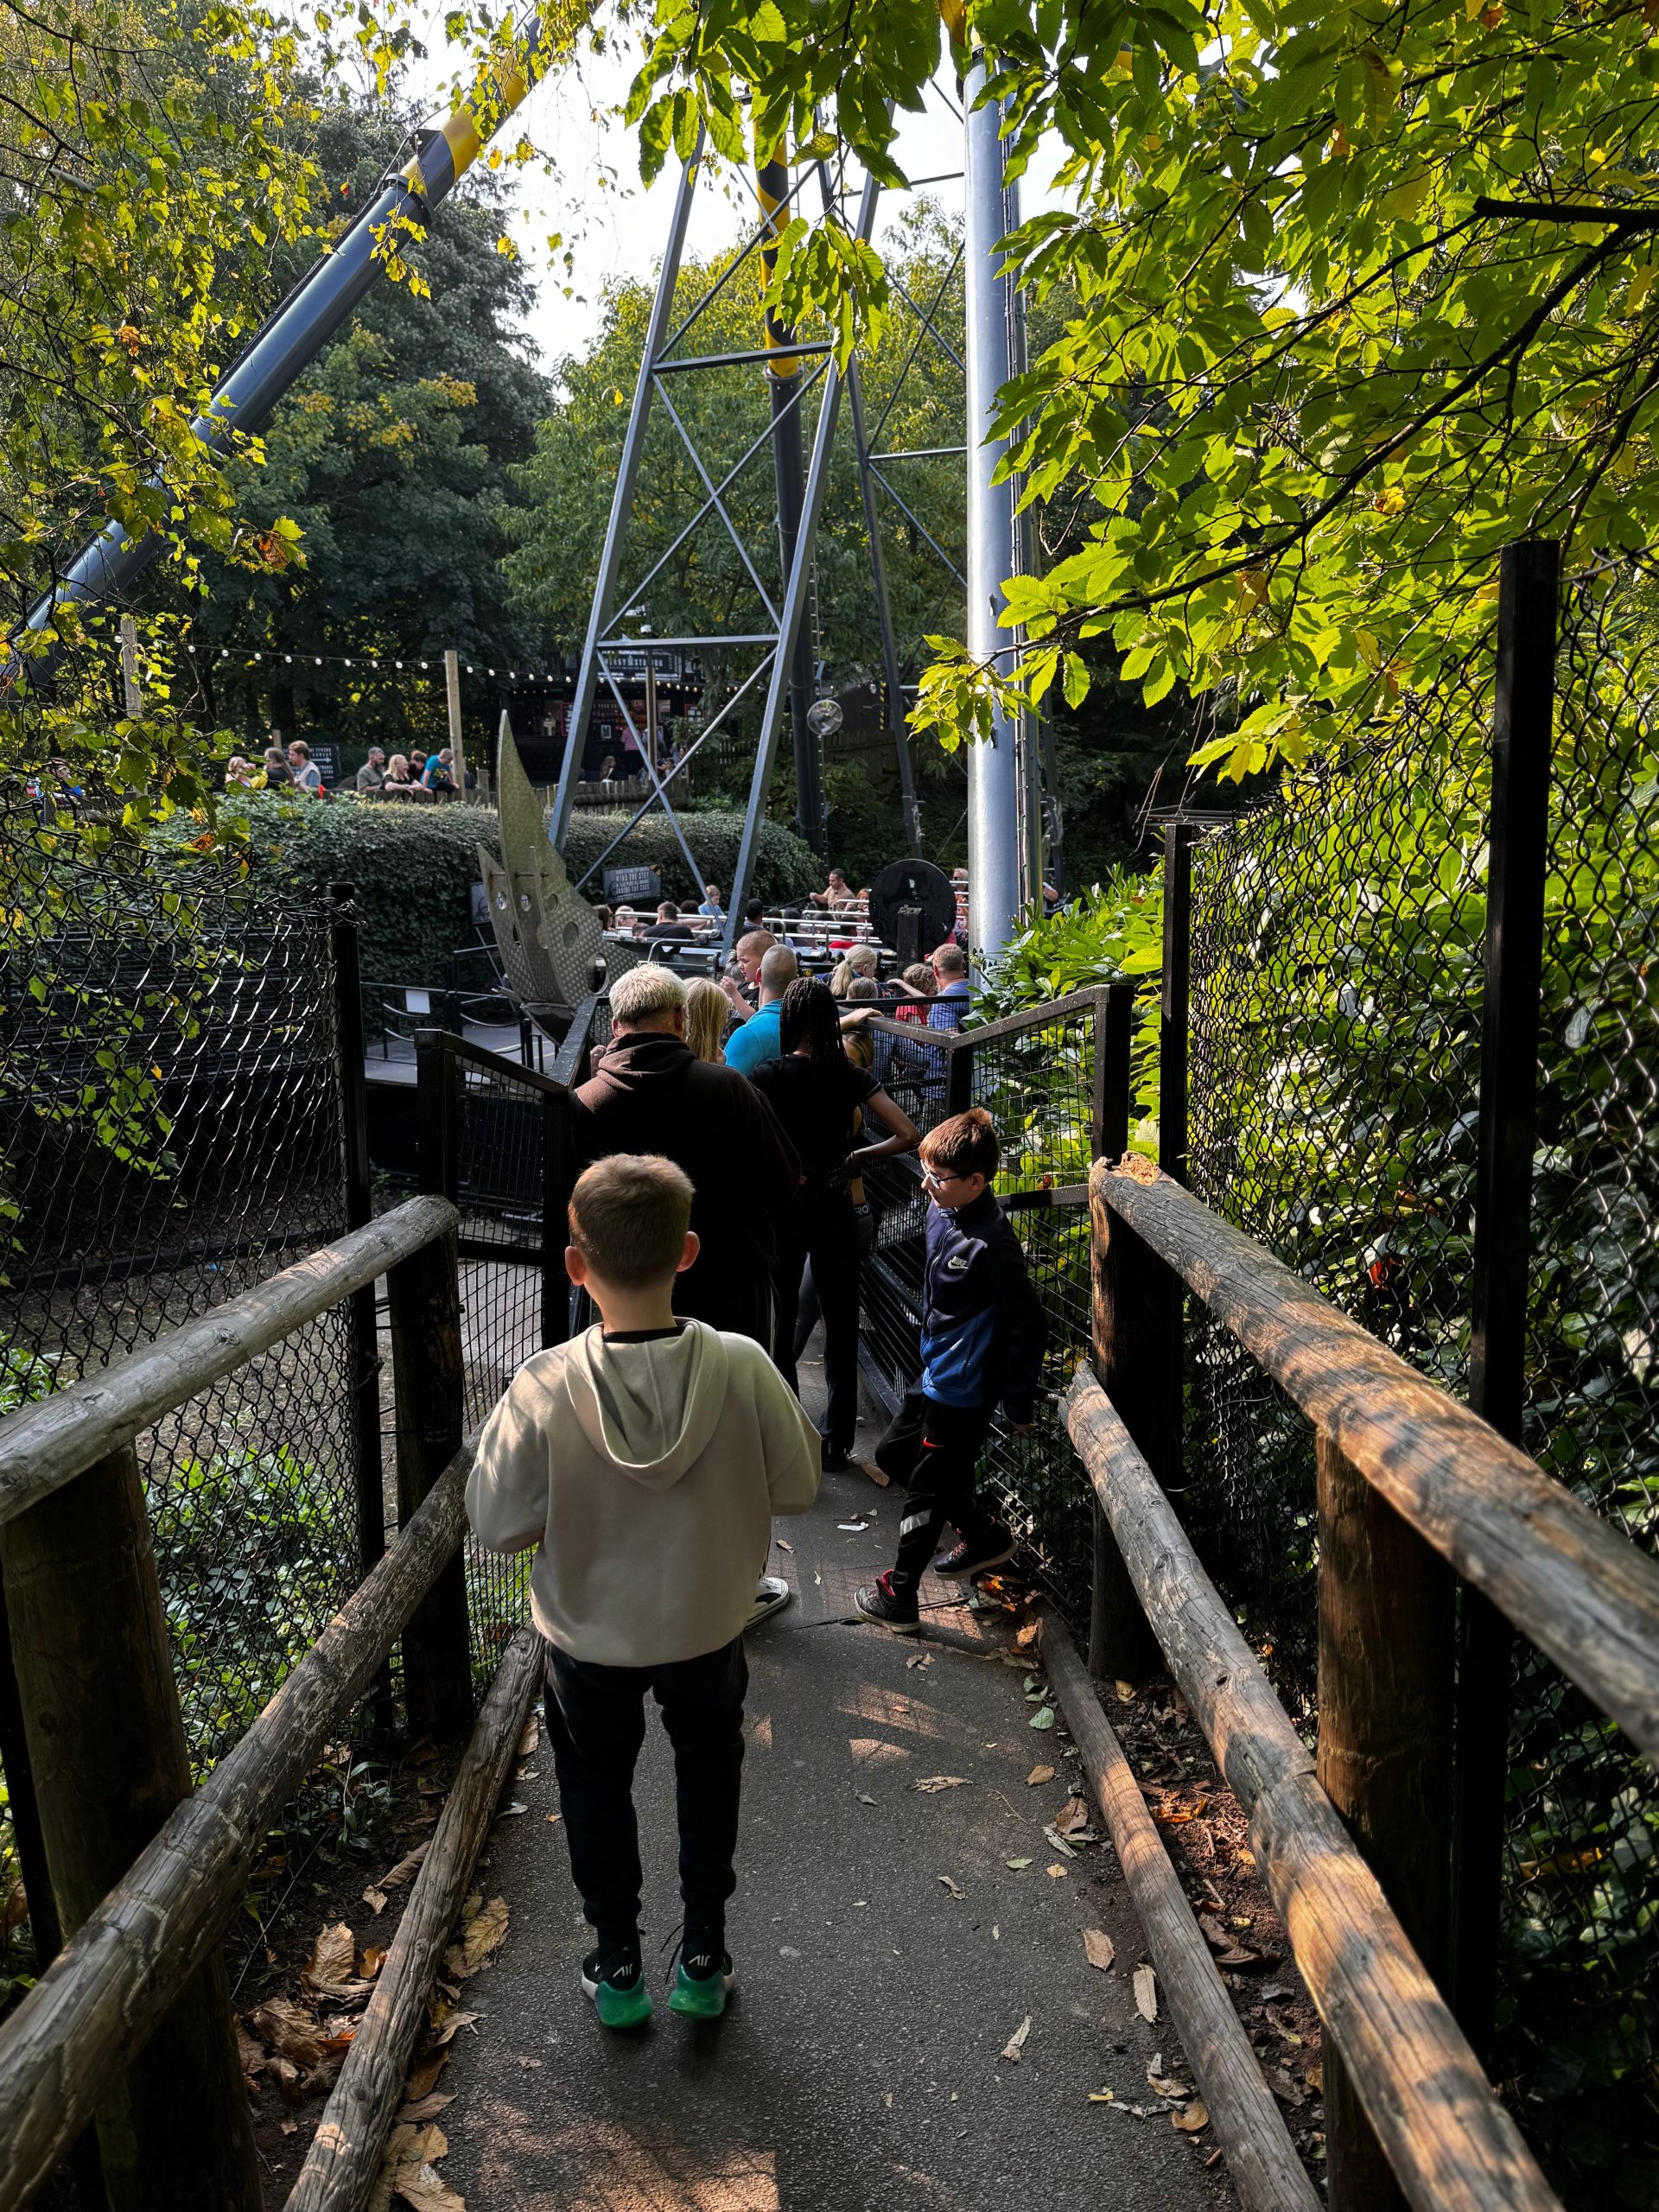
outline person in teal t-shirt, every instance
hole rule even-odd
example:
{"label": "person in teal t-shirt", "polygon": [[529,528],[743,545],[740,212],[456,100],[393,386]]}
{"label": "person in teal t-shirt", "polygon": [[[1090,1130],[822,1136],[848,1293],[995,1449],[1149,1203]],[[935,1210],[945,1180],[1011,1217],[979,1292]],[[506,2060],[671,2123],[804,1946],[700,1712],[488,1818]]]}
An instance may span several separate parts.
{"label": "person in teal t-shirt", "polygon": [[785,946],[775,946],[764,955],[759,973],[759,1010],[731,1034],[726,1045],[726,1065],[747,1076],[764,1060],[779,1057],[782,1050],[779,1034],[779,1002],[785,991],[796,978],[798,968],[794,952]]}

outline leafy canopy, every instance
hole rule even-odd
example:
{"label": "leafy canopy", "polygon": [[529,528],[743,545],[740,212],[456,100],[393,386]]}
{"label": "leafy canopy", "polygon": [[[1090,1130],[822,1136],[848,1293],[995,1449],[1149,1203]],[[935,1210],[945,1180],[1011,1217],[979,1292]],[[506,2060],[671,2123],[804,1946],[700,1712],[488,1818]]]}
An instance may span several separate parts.
{"label": "leafy canopy", "polygon": [[[1062,179],[1076,206],[1035,214],[1010,241],[1010,266],[1039,296],[1069,286],[1077,311],[1003,404],[1030,499],[1077,502],[1087,537],[1046,576],[1013,588],[1008,611],[1037,642],[1022,679],[1039,696],[1058,679],[1074,704],[1088,688],[1079,640],[1109,634],[1152,703],[1178,685],[1218,693],[1233,729],[1205,749],[1238,773],[1329,742],[1423,686],[1488,619],[1499,545],[1525,533],[1560,534],[1576,568],[1651,536],[1659,488],[1651,457],[1659,313],[1646,228],[1480,213],[1481,198],[1653,211],[1648,155],[1659,113],[1659,10],[1634,0],[1447,0],[1332,9],[1256,0],[1107,8],[1072,0],[978,0],[967,20],[992,60],[1016,171],[1052,129],[1070,151]],[[634,96],[647,142],[669,104],[694,97],[719,143],[732,134],[732,84],[749,80],[757,131],[833,125],[879,175],[892,177],[890,102],[913,107],[942,35],[931,5],[830,10],[823,0],[658,0],[657,41]],[[945,640],[918,709],[919,721],[957,733],[982,726],[1014,649],[982,669]]]}

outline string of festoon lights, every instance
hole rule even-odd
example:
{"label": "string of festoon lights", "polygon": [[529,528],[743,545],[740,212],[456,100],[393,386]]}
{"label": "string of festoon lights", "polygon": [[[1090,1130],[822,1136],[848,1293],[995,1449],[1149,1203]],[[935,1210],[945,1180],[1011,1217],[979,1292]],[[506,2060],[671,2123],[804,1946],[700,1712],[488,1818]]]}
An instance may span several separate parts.
{"label": "string of festoon lights", "polygon": [[[277,666],[308,667],[339,666],[356,671],[442,673],[443,661],[442,652],[435,659],[402,659],[385,656],[318,654],[233,647],[201,647],[187,643],[184,649],[188,657],[217,664],[232,660],[244,666],[264,664]],[[461,662],[461,671],[468,676],[482,675],[518,683],[561,683],[569,678],[539,671],[518,671]]]}

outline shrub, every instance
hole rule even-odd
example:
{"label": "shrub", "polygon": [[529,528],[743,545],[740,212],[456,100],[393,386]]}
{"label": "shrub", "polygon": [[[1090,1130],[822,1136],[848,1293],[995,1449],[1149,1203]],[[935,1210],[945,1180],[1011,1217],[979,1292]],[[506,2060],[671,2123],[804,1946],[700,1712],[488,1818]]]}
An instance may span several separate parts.
{"label": "shrub", "polygon": [[[334,882],[350,882],[358,893],[364,976],[378,981],[439,984],[448,956],[474,941],[469,891],[478,877],[476,847],[499,848],[495,810],[461,804],[438,806],[365,803],[349,797],[327,804],[255,792],[242,795],[237,807],[248,821],[254,876],[296,900],[320,906]],[[776,823],[762,827],[756,858],[755,893],[772,899],[798,899],[818,881],[818,864],[804,842]],[[660,866],[667,898],[700,898],[671,826],[658,810],[632,830],[613,863]],[[729,891],[743,825],[739,813],[711,810],[681,815],[687,842],[710,878]],[[574,819],[566,846],[566,861],[575,876],[596,860],[626,823],[626,816],[583,811]],[[197,825],[180,817],[152,830],[152,842],[182,866],[198,864],[182,850]]]}

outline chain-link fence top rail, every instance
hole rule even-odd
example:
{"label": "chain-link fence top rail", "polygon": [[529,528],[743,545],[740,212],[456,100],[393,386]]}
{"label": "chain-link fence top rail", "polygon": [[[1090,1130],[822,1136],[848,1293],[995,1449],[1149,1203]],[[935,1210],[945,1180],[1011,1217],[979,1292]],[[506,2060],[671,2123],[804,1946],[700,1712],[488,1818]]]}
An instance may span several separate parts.
{"label": "chain-link fence top rail", "polygon": [[[328,920],[219,884],[159,872],[148,855],[43,813],[18,786],[0,784],[0,1382],[13,1403],[70,1382],[247,1287],[343,1231],[343,1161]],[[359,1578],[347,1315],[330,1311],[138,1440],[188,1742],[198,1770],[235,1741]]]}
{"label": "chain-link fence top rail", "polygon": [[[1076,1630],[1086,1629],[1092,1541],[1087,1483],[1067,1438],[1058,1401],[1090,1338],[1090,1250],[1087,1204],[1017,1207],[1010,1214],[1048,1318],[1049,1336],[1033,1433],[1016,1437],[999,1411],[982,1465],[1004,1512],[1052,1598]],[[1001,1197],[1086,1185],[1091,1151],[1096,1015],[1092,1004],[1046,1018],[1039,1008],[1018,1032],[984,1039],[966,1029],[957,1045],[928,1041],[938,1035],[914,1024],[914,1038],[880,1035],[874,1071],[925,1133],[946,1115],[946,1062],[952,1052],[972,1052],[971,1102],[993,1114],[1003,1151],[996,1187]],[[861,1334],[867,1357],[891,1393],[908,1388],[917,1377],[926,1205],[915,1160],[903,1156],[878,1162],[865,1179],[875,1217],[874,1245],[862,1270]]]}
{"label": "chain-link fence top rail", "polygon": [[[1492,658],[1484,651],[1369,757],[1287,781],[1271,804],[1197,848],[1193,893],[1190,1155],[1192,1187],[1446,1389],[1464,1394],[1468,1351],[1489,810]],[[1659,772],[1650,709],[1659,667],[1651,588],[1634,576],[1572,599],[1564,619],[1552,796],[1524,1444],[1540,1462],[1649,1548],[1659,1521],[1652,1333],[1659,1316],[1659,1168],[1651,1136],[1659,1032],[1647,970],[1659,945],[1659,868],[1651,828]],[[1652,2069],[1659,2047],[1653,1990],[1659,1961],[1658,1803],[1646,1764],[1554,1669],[1522,1644],[1511,1740],[1502,2062],[1522,2116],[1573,2201],[1659,2202]],[[1316,1669],[1314,1477],[1308,1427],[1193,1302],[1185,1515],[1220,1585],[1288,1697],[1311,1716]]]}

